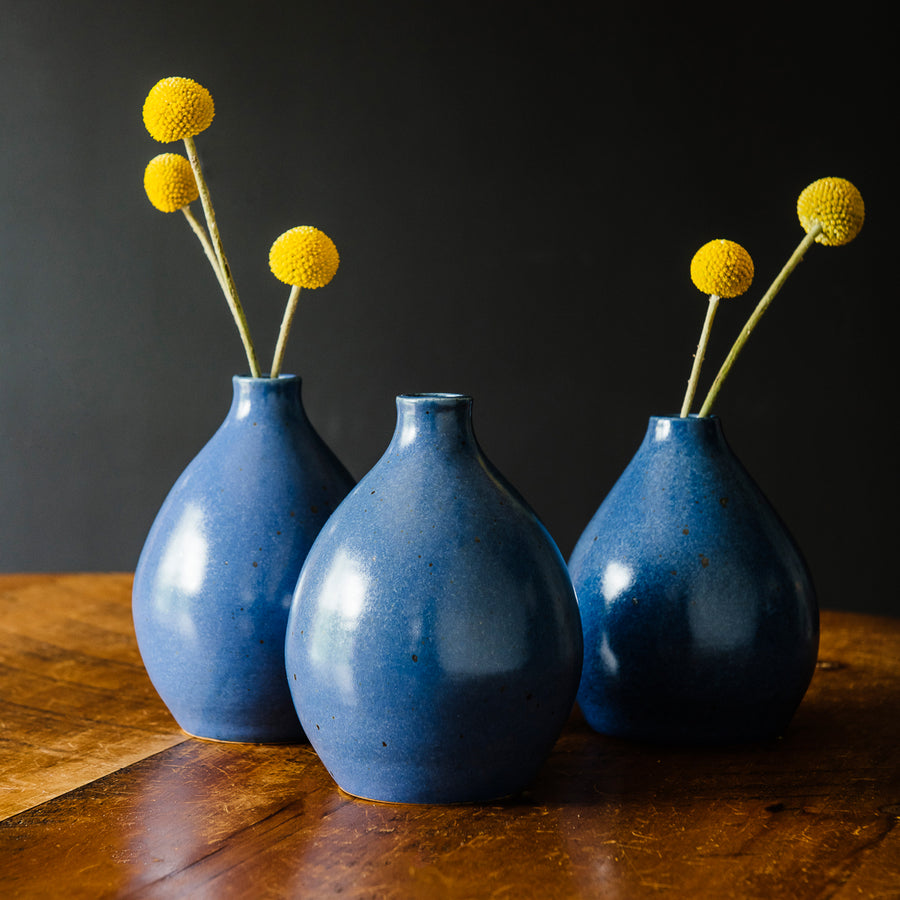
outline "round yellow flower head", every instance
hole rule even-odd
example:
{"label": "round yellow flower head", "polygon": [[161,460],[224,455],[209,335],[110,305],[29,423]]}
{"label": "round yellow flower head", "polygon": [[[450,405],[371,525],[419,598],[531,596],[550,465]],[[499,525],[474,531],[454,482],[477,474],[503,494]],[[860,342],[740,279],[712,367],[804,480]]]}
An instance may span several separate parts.
{"label": "round yellow flower head", "polygon": [[182,77],[169,77],[158,82],[149,93],[143,106],[143,121],[150,135],[158,141],[165,143],[195,136],[211,125],[214,114],[213,100],[208,90],[193,80]]}
{"label": "round yellow flower head", "polygon": [[724,298],[733,298],[747,291],[753,280],[754,268],[751,256],[740,244],[724,239],[715,239],[702,246],[693,257],[690,267],[691,278],[696,287],[704,293]]}
{"label": "round yellow flower head", "polygon": [[273,244],[270,250],[269,261],[270,269],[277,278],[287,284],[308,289],[315,289],[326,285],[332,280],[339,266],[339,256],[336,246],[328,236],[313,226],[298,226],[282,234]]}
{"label": "round yellow flower head", "polygon": [[854,239],[862,227],[864,219],[864,202],[859,190],[850,182],[843,178],[827,177],[818,180],[807,186],[799,196],[797,204],[797,213],[804,230],[808,233],[816,223],[820,223],[823,230],[816,238],[816,242],[830,246],[844,245]]}
{"label": "round yellow flower head", "polygon": [[174,153],[165,153],[157,156],[148,163],[144,175],[144,188],[152,205],[163,212],[170,213],[181,209],[199,197],[199,191],[190,163],[184,156]]}

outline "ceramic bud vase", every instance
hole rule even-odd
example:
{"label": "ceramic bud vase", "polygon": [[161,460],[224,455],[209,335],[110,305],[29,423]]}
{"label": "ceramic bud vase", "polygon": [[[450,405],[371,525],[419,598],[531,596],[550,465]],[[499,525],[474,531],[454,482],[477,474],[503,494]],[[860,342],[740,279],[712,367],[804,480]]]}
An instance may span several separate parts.
{"label": "ceramic bud vase", "polygon": [[294,375],[275,378],[234,377],[233,401],[224,423],[179,478],[163,504],[151,528],[136,569],[133,593],[133,617],[139,648],[151,681],[182,729],[194,736],[224,741],[282,742],[303,740],[284,672],[284,639],[290,602],[303,560],[324,522],[354,484],[349,474],[310,425],[301,402],[301,380]]}
{"label": "ceramic bud vase", "polygon": [[719,743],[771,738],[783,732],[804,695],[814,671],[818,645],[818,609],[810,576],[801,555],[781,520],[728,446],[717,417],[652,418],[639,450],[596,513],[574,549],[569,565],[579,602],[585,637],[585,662],[577,700],[589,724],[599,732],[622,737],[667,742]]}
{"label": "ceramic bud vase", "polygon": [[577,605],[565,564],[554,542],[529,507],[483,455],[471,428],[471,397],[454,394],[399,395],[396,430],[386,452],[330,518],[306,560],[293,600],[285,646],[290,688],[303,726],[324,765],[345,793],[374,800],[419,803],[478,801],[514,794],[529,783],[552,748],[573,706],[582,661],[582,637]]}

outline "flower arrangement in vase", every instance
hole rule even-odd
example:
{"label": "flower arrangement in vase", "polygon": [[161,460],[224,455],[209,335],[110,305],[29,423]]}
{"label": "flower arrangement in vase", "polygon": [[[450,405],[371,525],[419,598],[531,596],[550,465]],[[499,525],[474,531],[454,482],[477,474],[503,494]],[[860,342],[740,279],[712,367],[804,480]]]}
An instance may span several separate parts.
{"label": "flower arrangement in vase", "polygon": [[710,301],[679,416],[652,416],[642,444],[578,540],[569,561],[583,625],[585,652],[578,702],[589,724],[597,731],[622,737],[667,742],[716,743],[770,738],[783,733],[805,693],[814,671],[818,646],[818,607],[810,573],[792,536],[726,442],[719,419],[710,412],[724,382],[758,322],[813,242],[833,247],[850,242],[862,227],[865,206],[858,190],[843,178],[823,178],[809,185],[798,197],[797,212],[806,234],[753,311],[730,350],[696,415],[691,414],[710,332],[719,302],[747,292],[755,272],[749,252],[732,241],[714,239],[700,248],[691,262],[691,279]]}
{"label": "flower arrangement in vase", "polygon": [[[182,473],[165,500],[149,532],[136,569],[133,593],[133,617],[140,651],[151,680],[180,726],[192,736],[229,741],[295,741],[304,737],[291,700],[284,667],[284,640],[289,606],[300,568],[319,530],[355,482],[311,425],[302,406],[300,377],[282,374],[284,355],[301,288],[316,289],[329,284],[339,267],[339,254],[331,238],[312,225],[287,230],[272,244],[268,262],[273,275],[291,287],[269,373],[261,373],[247,320],[222,243],[211,198],[193,139],[211,125],[215,106],[208,90],[190,78],[173,77],[160,80],[148,94],[142,113],[148,132],[159,142],[183,141],[187,155],[164,153],[151,160],[144,172],[144,186],[151,204],[165,213],[181,211],[199,240],[237,326],[249,367],[249,375],[234,375],[232,404],[220,428]],[[200,199],[206,227],[194,215],[189,204]]]}

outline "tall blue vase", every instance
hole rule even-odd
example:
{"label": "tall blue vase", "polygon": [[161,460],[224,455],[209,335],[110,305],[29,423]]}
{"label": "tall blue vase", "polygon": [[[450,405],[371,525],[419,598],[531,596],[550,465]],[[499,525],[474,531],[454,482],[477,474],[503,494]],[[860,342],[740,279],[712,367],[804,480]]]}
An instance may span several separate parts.
{"label": "tall blue vase", "polygon": [[667,742],[718,743],[770,738],[783,733],[805,693],[814,671],[818,645],[818,608],[808,569],[787,529],[726,442],[718,418],[651,417],[643,443],[579,539],[569,562],[584,627],[585,661],[577,699],[587,721],[596,731],[621,737]]}
{"label": "tall blue vase", "polygon": [[222,425],[175,483],[152,525],[136,569],[133,592],[133,618],[140,652],[152,683],[182,729],[194,736],[224,741],[283,742],[303,740],[304,735],[296,715],[284,671],[284,639],[290,602],[304,558],[323,524],[351,488],[354,480],[310,425],[301,402],[301,380],[295,376],[272,378],[234,377],[232,405]]}
{"label": "tall blue vase", "polygon": [[471,398],[453,393],[398,396],[396,429],[387,451],[330,518],[306,560],[293,600],[285,649],[290,686],[301,721],[320,758],[343,791],[364,798],[392,802],[437,803],[486,800],[519,792],[535,775],[558,736],[573,706],[582,660],[582,637],[576,601],[563,558],[535,514],[484,456],[472,432]]}

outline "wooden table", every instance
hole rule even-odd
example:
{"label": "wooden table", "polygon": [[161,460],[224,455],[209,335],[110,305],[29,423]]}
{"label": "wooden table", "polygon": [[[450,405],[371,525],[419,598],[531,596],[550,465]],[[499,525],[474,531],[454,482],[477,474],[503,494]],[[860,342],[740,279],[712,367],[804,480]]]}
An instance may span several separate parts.
{"label": "wooden table", "polygon": [[742,748],[694,750],[635,745],[594,734],[576,712],[537,780],[525,795],[506,802],[445,807],[387,805],[355,800],[339,792],[309,746],[221,744],[190,739],[180,732],[153,690],[142,667],[130,623],[131,575],[0,575],[0,897],[108,897],[575,898],[579,897],[900,898],[900,620],[823,612],[820,663],[809,692],[784,739]]}

